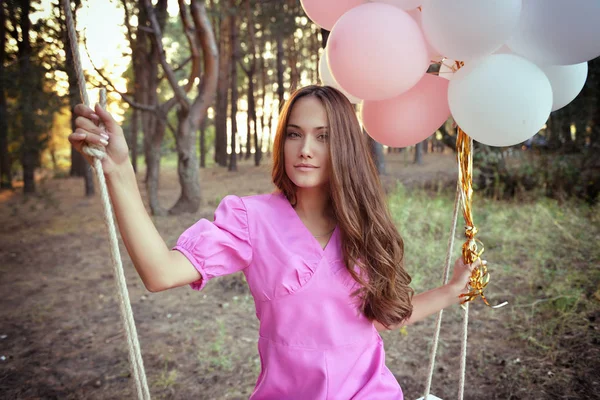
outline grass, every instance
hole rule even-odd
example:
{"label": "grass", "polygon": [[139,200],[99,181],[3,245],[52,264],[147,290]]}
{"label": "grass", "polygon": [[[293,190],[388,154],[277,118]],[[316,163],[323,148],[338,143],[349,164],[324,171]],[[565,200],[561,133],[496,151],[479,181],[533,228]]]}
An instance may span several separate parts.
{"label": "grass", "polygon": [[[484,258],[488,259],[490,272],[502,279],[517,273],[520,278],[520,285],[526,284],[528,293],[539,295],[538,287],[542,286],[548,298],[561,295],[578,296],[595,292],[600,281],[600,249],[597,244],[600,236],[600,217],[598,208],[575,202],[560,204],[554,200],[544,199],[526,204],[494,201],[475,197],[473,206],[475,225],[480,229],[477,237],[485,244]],[[450,227],[454,198],[447,193],[434,196],[424,191],[414,190],[409,193],[404,187],[400,186],[389,198],[391,211],[405,242],[405,265],[413,277],[413,282],[417,290],[440,281],[450,232]],[[462,215],[460,211],[452,260],[458,257],[464,240]]]}
{"label": "grass", "polygon": [[230,350],[226,347],[227,335],[227,329],[222,319],[217,319],[216,322],[218,326],[213,339],[209,341],[209,346],[206,348],[203,347],[198,354],[198,361],[209,371],[219,370],[232,371],[234,364],[231,357]]}
{"label": "grass", "polygon": [[[488,200],[478,197],[476,192],[473,205],[474,222],[479,231],[478,237],[484,244],[491,280],[486,294],[496,303],[508,299],[506,323],[514,334],[514,339],[519,341],[529,356],[540,361],[538,365],[515,365],[513,371],[519,381],[532,387],[541,387],[554,395],[582,397],[580,395],[591,393],[589,387],[600,384],[594,372],[598,365],[600,334],[597,323],[600,318],[600,219],[599,207],[575,201],[561,203],[546,198],[526,203]],[[439,285],[441,281],[450,230],[454,199],[454,193],[433,194],[417,190],[409,191],[400,185],[389,199],[390,209],[405,242],[405,266],[413,278],[413,286],[417,292]],[[459,257],[464,237],[462,211],[459,215],[452,261]]]}
{"label": "grass", "polygon": [[178,385],[177,378],[178,380],[178,372],[176,368],[170,368],[171,360],[165,360],[164,365],[159,375],[154,382],[153,387],[159,390],[159,392],[157,397],[163,399],[172,398],[175,391]]}

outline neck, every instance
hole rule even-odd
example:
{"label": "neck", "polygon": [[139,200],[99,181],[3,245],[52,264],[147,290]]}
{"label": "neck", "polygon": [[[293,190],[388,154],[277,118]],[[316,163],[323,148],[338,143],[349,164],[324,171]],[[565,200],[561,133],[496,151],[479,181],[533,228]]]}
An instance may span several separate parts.
{"label": "neck", "polygon": [[329,201],[327,186],[316,188],[298,188],[296,192],[296,202],[295,209],[299,216],[305,219],[309,220],[327,218],[325,219],[330,219],[330,215],[328,211]]}

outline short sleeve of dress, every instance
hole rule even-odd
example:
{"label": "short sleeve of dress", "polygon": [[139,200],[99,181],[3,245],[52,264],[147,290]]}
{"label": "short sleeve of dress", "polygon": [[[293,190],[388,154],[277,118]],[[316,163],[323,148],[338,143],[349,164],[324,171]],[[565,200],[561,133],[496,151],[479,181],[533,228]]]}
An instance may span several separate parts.
{"label": "short sleeve of dress", "polygon": [[252,260],[252,248],[250,240],[246,207],[241,199],[236,196],[227,196],[221,202],[215,212],[213,223],[203,218],[197,222],[181,234],[174,249],[178,251],[188,258],[201,275],[202,279],[191,284],[192,289],[201,290],[209,280],[215,277],[231,274],[247,268]]}

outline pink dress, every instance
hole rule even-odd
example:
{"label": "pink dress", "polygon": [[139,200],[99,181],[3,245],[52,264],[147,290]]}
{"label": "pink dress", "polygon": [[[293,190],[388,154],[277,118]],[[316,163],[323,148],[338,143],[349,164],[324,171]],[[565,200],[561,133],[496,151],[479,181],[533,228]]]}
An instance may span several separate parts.
{"label": "pink dress", "polygon": [[359,312],[350,294],[357,285],[344,266],[338,229],[334,231],[328,244],[324,250],[304,225],[287,199],[282,194],[269,194],[241,198],[234,196],[225,197],[216,210],[214,223],[202,218],[182,234],[174,248],[184,254],[204,278],[191,286],[199,291],[212,278],[243,271],[254,299],[260,326],[258,346],[262,368],[250,400],[349,400],[402,400],[403,394],[395,378],[386,366],[383,342],[374,325]]}

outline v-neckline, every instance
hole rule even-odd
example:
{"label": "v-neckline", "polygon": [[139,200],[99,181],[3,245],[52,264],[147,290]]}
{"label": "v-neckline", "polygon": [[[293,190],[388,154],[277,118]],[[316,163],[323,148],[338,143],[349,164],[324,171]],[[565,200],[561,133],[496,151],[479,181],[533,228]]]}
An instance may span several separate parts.
{"label": "v-neckline", "polygon": [[283,193],[280,193],[282,200],[286,203],[288,208],[292,214],[293,218],[304,232],[305,236],[309,237],[312,242],[320,251],[322,256],[326,253],[333,244],[338,232],[338,225],[336,224],[325,247],[322,247],[321,243],[313,235],[297,213],[296,211],[287,198]]}

